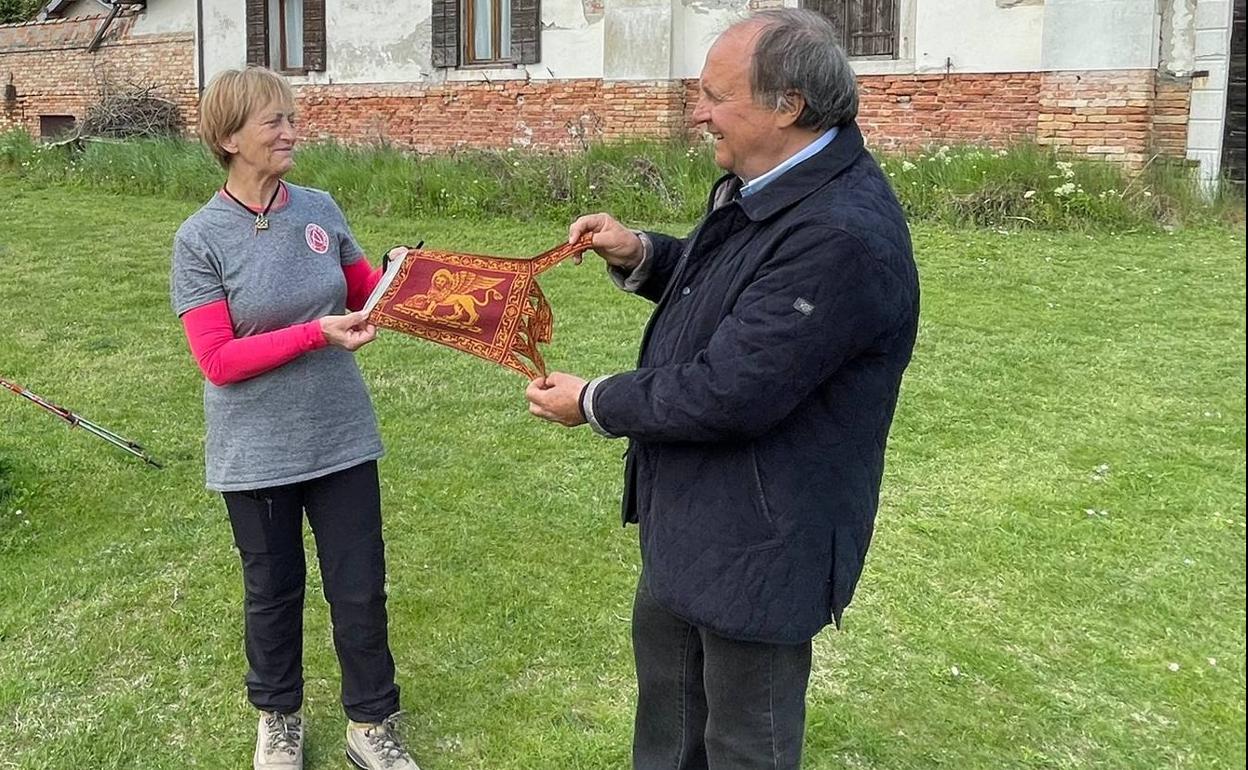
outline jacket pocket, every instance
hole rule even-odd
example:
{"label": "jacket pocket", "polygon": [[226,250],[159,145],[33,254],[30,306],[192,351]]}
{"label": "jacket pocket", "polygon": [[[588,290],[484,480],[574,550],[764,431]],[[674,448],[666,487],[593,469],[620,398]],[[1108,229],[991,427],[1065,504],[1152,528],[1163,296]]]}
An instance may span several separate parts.
{"label": "jacket pocket", "polygon": [[757,455],[753,448],[749,452],[749,467],[753,484],[756,507],[774,534],[775,526],[775,521],[773,517],[763,488],[761,474],[759,469]]}
{"label": "jacket pocket", "polygon": [[641,520],[643,544],[659,549],[717,550],[736,553],[775,546],[781,543],[750,446],[715,444],[667,444],[648,450],[639,446],[636,452],[636,508]]}
{"label": "jacket pocket", "polygon": [[759,523],[766,534],[762,542],[752,545],[748,550],[760,550],[778,545],[780,541],[778,526],[765,492],[759,467],[757,453],[751,447],[748,451],[748,466],[749,476],[752,487],[753,506],[759,518]]}

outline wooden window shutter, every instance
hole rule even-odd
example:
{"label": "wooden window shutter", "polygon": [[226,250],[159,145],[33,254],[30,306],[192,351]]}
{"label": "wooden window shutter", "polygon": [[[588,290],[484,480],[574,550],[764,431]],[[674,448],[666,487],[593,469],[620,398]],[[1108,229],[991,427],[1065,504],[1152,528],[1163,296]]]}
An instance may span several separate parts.
{"label": "wooden window shutter", "polygon": [[511,0],[511,43],[510,58],[514,64],[534,64],[540,60],[540,45],[541,29],[540,6],[539,0]]}
{"label": "wooden window shutter", "polygon": [[248,65],[257,66],[268,66],[269,62],[268,45],[268,17],[266,0],[246,0],[245,20],[246,34],[246,60]]}
{"label": "wooden window shutter", "polygon": [[460,62],[460,0],[432,0],[432,65],[436,67],[457,67]]}
{"label": "wooden window shutter", "polygon": [[303,61],[304,68],[310,71],[324,71],[326,67],[326,37],[325,0],[303,0],[303,36],[304,40]]}
{"label": "wooden window shutter", "polygon": [[849,44],[847,51],[850,56],[896,56],[896,0],[849,0]]}
{"label": "wooden window shutter", "polygon": [[848,0],[803,0],[802,7],[819,13],[829,19],[838,34],[838,41],[848,53]]}
{"label": "wooden window shutter", "polygon": [[839,35],[839,42],[850,57],[873,56],[897,56],[897,0],[803,0],[803,7],[816,11],[830,19]]}

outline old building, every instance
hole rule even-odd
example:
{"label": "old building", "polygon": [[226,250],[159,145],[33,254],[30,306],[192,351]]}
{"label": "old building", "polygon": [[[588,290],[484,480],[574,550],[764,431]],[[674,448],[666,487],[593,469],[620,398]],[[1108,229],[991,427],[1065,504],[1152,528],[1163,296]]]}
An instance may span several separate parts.
{"label": "old building", "polygon": [[260,62],[287,73],[298,94],[305,134],[358,142],[381,141],[421,151],[509,146],[572,149],[600,139],[685,136],[696,93],[696,78],[709,43],[722,27],[754,8],[800,3],[831,16],[842,30],[863,86],[861,123],[871,145],[885,149],[935,144],[1037,142],[1075,154],[1142,164],[1155,154],[1192,158],[1207,179],[1227,168],[1243,179],[1244,75],[1244,0],[243,0],[148,0],[123,4],[92,0],[52,0],[35,23],[0,26],[0,79],[10,85],[0,112],[0,130],[19,125],[38,135],[81,113],[105,83],[150,83],[181,105],[192,125],[197,91],[218,70]]}

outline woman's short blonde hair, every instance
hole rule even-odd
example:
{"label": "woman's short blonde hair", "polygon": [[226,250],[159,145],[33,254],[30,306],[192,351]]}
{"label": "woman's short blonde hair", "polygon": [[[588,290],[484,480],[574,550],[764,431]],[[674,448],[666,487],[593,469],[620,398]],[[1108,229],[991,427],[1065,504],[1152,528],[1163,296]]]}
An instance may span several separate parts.
{"label": "woman's short blonde hair", "polygon": [[264,67],[248,67],[242,70],[225,70],[214,76],[200,98],[199,133],[201,140],[212,152],[222,167],[228,169],[233,157],[221,146],[230,136],[240,130],[251,116],[276,101],[287,112],[294,109],[294,92],[283,77]]}

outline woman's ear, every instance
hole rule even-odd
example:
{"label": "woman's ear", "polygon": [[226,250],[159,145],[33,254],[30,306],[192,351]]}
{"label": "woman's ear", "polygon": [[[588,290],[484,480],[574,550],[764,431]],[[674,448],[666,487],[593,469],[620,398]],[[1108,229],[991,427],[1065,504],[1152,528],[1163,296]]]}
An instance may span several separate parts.
{"label": "woman's ear", "polygon": [[222,140],[219,145],[222,150],[231,155],[239,153],[238,146],[237,133],[229,135]]}

